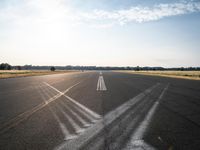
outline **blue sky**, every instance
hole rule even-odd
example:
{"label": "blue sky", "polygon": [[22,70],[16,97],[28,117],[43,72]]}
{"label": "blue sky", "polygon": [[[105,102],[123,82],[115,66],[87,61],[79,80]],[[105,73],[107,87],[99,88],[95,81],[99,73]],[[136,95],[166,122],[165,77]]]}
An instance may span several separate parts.
{"label": "blue sky", "polygon": [[39,65],[85,65],[108,66],[152,66],[179,67],[200,66],[200,51],[199,47],[200,31],[200,1],[196,0],[151,0],[153,1],[145,0],[76,0],[0,0],[0,62],[7,62],[13,65],[22,65],[26,64]]}

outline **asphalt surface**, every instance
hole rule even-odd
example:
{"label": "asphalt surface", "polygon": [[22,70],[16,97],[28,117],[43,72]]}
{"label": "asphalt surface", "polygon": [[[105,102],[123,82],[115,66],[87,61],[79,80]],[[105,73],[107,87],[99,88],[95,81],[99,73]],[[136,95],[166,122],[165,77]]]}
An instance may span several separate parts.
{"label": "asphalt surface", "polygon": [[133,149],[184,150],[200,150],[200,81],[141,75],[137,75],[119,72],[105,71],[92,71],[90,72],[83,72],[18,78],[0,79],[0,150],[39,150],[88,149],[95,150],[99,149],[106,150],[116,150],[120,149],[124,150]]}

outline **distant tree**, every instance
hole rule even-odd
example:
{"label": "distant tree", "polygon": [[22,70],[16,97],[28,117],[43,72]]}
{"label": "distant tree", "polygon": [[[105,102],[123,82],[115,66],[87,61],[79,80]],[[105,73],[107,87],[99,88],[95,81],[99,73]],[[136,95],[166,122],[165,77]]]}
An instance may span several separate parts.
{"label": "distant tree", "polygon": [[16,68],[17,70],[21,70],[21,66],[17,66]]}
{"label": "distant tree", "polygon": [[10,67],[12,66],[7,63],[3,63],[1,64],[0,65],[0,70],[11,70],[12,67]]}
{"label": "distant tree", "polygon": [[131,70],[131,67],[128,66],[127,68],[126,66],[126,70]]}
{"label": "distant tree", "polygon": [[194,70],[193,67],[189,67],[188,70]]}
{"label": "distant tree", "polygon": [[4,70],[4,68],[3,64],[0,64],[0,70]]}
{"label": "distant tree", "polygon": [[66,70],[70,70],[74,68],[73,67],[69,65],[65,67]]}
{"label": "distant tree", "polygon": [[51,71],[55,71],[56,70],[55,67],[51,67],[50,69]]}
{"label": "distant tree", "polygon": [[184,67],[181,67],[180,70],[183,71],[184,71]]}
{"label": "distant tree", "polygon": [[138,65],[135,69],[135,71],[139,71],[140,69],[140,67]]}
{"label": "distant tree", "polygon": [[31,65],[25,65],[24,64],[23,69],[28,70],[34,69],[32,67],[34,66]]}
{"label": "distant tree", "polygon": [[8,64],[7,66],[7,70],[11,70],[11,65]]}

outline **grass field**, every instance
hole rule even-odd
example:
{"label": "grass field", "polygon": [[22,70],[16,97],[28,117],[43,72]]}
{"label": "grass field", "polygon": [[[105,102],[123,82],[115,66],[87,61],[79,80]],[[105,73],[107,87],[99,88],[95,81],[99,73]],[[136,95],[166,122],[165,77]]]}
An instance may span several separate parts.
{"label": "grass field", "polygon": [[196,80],[200,80],[200,71],[122,71],[125,72],[136,74],[150,75],[157,76],[162,76],[169,77],[178,78],[189,79]]}
{"label": "grass field", "polygon": [[0,78],[6,78],[21,77],[31,76],[44,75],[53,74],[66,73],[77,72],[75,71],[59,70],[55,71],[41,70],[0,70]]}

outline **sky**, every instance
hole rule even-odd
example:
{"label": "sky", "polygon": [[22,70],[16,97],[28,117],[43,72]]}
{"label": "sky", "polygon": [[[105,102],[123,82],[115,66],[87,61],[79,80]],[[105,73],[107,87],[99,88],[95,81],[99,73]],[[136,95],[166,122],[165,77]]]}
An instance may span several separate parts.
{"label": "sky", "polygon": [[63,66],[68,65],[109,66],[151,66],[174,67],[196,67],[200,66],[200,0],[130,0],[0,0],[0,63],[6,62],[12,65],[23,65],[27,64],[38,65],[59,65]]}

